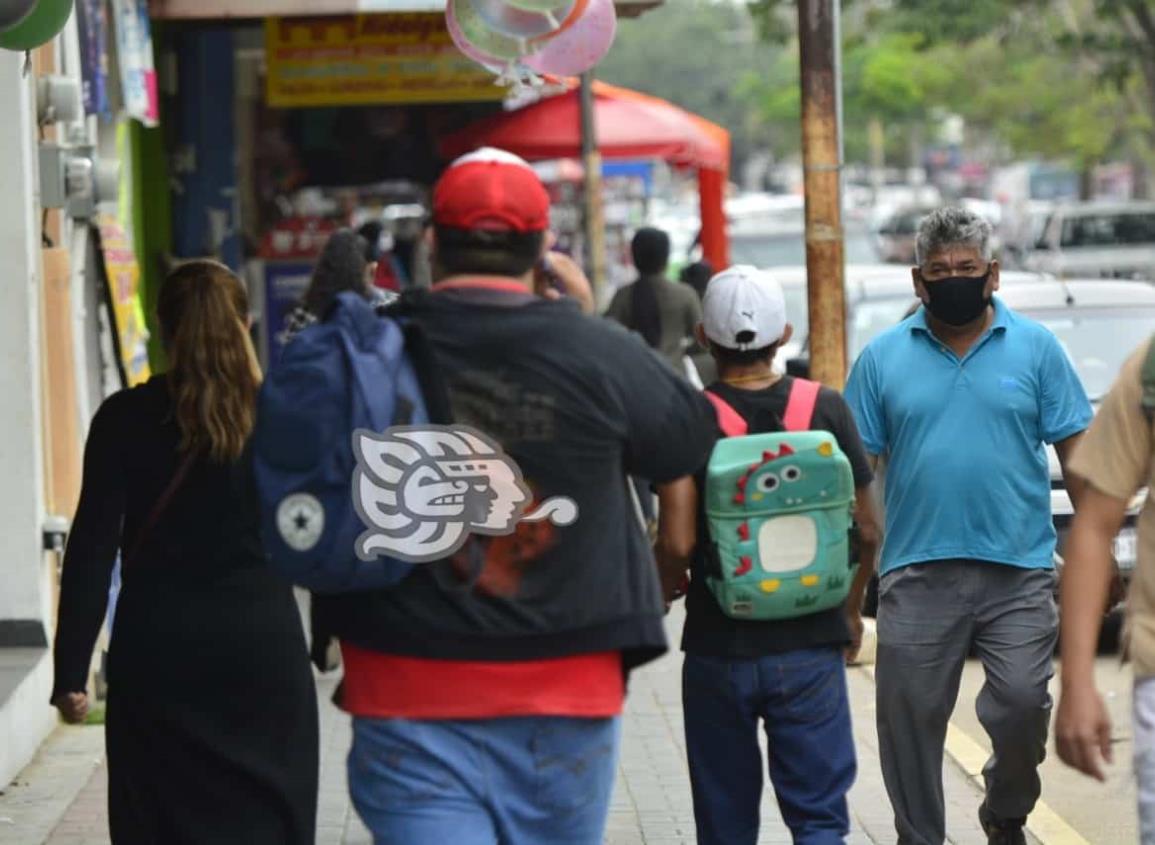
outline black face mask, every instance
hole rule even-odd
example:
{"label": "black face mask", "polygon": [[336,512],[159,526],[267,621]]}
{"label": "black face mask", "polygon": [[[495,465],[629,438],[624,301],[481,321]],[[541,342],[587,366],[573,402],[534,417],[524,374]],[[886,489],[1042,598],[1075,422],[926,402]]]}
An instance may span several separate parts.
{"label": "black face mask", "polygon": [[957,327],[966,325],[978,319],[989,305],[992,299],[984,292],[991,272],[989,270],[983,275],[978,277],[966,276],[951,277],[929,282],[923,277],[923,283],[928,295],[927,309],[935,318],[948,325]]}

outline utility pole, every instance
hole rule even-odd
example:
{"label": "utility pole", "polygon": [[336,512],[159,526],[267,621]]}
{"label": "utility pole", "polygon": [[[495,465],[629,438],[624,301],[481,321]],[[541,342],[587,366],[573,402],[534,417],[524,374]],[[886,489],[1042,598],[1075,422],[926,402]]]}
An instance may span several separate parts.
{"label": "utility pole", "polygon": [[845,330],[844,245],[841,215],[841,178],[842,160],[840,135],[839,0],[798,0],[801,65],[802,139],[805,186],[806,243],[808,280],[810,369],[813,379],[838,390],[844,386],[847,368]]}
{"label": "utility pole", "polygon": [[585,269],[593,287],[595,302],[599,310],[603,303],[606,275],[604,212],[602,198],[602,162],[597,143],[597,138],[593,87],[594,71],[588,71],[580,76],[581,155],[584,172],[584,211]]}

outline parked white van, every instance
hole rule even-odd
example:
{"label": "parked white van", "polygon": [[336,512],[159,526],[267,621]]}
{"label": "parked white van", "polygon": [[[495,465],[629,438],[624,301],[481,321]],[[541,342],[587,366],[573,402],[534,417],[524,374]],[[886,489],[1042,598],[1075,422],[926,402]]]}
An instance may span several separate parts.
{"label": "parked white van", "polygon": [[1029,269],[1053,274],[1062,278],[1141,278],[1155,280],[1155,202],[1133,202],[1064,204],[1057,207],[1051,215],[1038,242],[1026,262]]}

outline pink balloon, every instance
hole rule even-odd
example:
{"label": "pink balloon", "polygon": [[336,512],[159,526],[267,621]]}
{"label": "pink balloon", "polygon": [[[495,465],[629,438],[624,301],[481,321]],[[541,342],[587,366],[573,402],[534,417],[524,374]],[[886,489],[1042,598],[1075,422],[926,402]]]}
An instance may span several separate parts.
{"label": "pink balloon", "polygon": [[458,50],[470,59],[496,74],[500,74],[506,62],[503,59],[485,52],[474,46],[467,38],[462,30],[456,14],[456,3],[451,1],[447,4],[446,13],[446,23],[451,38]]}
{"label": "pink balloon", "polygon": [[571,27],[548,39],[538,51],[524,60],[526,66],[539,73],[567,76],[577,76],[594,67],[608,52],[615,38],[617,17],[613,0],[591,0],[586,11]]}
{"label": "pink balloon", "polygon": [[556,31],[569,16],[575,5],[575,0],[549,0],[553,4],[550,8],[540,11],[523,9],[502,0],[470,0],[474,9],[489,28],[499,34],[518,39],[530,39],[547,36]]}

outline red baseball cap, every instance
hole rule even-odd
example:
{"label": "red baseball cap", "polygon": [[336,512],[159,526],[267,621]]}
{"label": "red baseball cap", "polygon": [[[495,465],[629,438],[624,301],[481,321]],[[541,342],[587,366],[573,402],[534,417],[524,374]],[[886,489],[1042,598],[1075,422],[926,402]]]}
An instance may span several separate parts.
{"label": "red baseball cap", "polygon": [[508,231],[523,233],[545,231],[549,226],[550,198],[540,179],[527,162],[515,155],[495,148],[483,148],[460,158],[450,165],[436,185],[433,195],[433,220],[438,225],[467,230]]}

